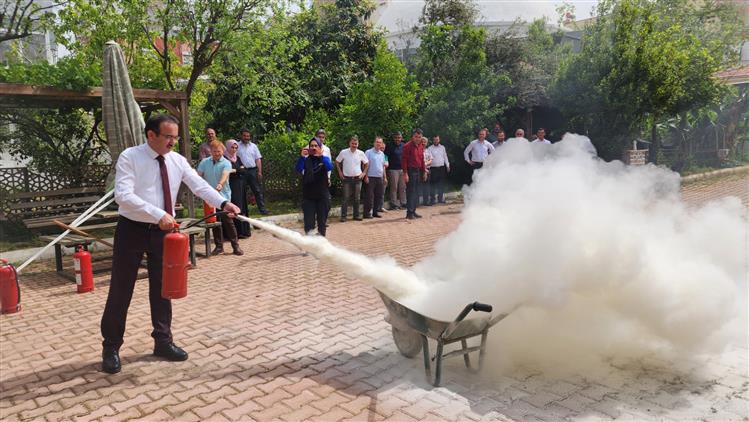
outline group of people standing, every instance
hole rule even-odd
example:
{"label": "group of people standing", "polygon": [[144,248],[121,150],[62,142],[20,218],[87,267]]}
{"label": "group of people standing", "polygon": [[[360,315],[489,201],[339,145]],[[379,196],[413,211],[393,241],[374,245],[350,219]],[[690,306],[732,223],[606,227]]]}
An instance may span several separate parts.
{"label": "group of people standing", "polygon": [[[269,213],[265,205],[261,186],[262,176],[262,156],[256,144],[252,142],[252,135],[250,129],[242,128],[239,133],[240,142],[233,139],[227,140],[225,144],[218,140],[214,129],[209,127],[205,131],[205,142],[199,146],[200,161],[197,168],[198,173],[226,199],[239,206],[241,215],[249,216],[249,209],[247,199],[248,191],[252,191],[259,212],[265,216]],[[224,239],[229,240],[235,255],[244,255],[237,241],[251,236],[251,227],[247,222],[229,218],[226,214],[219,214],[218,218],[221,222],[221,226],[213,228],[215,248],[211,255],[219,255],[224,253],[223,244]]]}

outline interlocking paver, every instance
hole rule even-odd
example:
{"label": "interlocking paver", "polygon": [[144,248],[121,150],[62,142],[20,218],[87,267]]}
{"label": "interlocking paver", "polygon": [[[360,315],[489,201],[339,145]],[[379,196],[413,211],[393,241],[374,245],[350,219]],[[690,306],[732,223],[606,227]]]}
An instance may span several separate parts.
{"label": "interlocking paver", "polygon": [[[372,288],[348,278],[332,265],[323,264],[259,230],[242,243],[244,257],[224,256],[203,260],[190,272],[189,297],[173,301],[175,341],[191,354],[187,362],[171,363],[152,358],[152,344],[146,281],[137,283],[129,314],[125,344],[121,350],[123,373],[112,376],[100,373],[100,319],[108,288],[106,276],[97,278],[93,294],[77,295],[73,285],[50,272],[21,274],[24,308],[21,314],[0,316],[0,419],[97,420],[315,420],[324,421],[355,420],[534,420],[555,421],[567,418],[578,420],[743,420],[749,416],[747,345],[709,359],[679,375],[666,369],[669,362],[643,359],[643,369],[611,369],[609,376],[588,380],[581,377],[552,378],[528,369],[518,369],[501,376],[473,376],[458,364],[445,366],[441,388],[432,388],[424,379],[421,357],[406,360],[396,351],[380,298]],[[381,222],[330,224],[329,240],[352,250],[373,255],[389,254],[401,265],[410,266],[433,252],[433,244],[460,224],[460,204],[423,208],[424,219],[406,222],[401,212],[387,212]],[[738,175],[686,184],[681,195],[692,207],[712,199],[733,193],[749,207],[749,175]]]}

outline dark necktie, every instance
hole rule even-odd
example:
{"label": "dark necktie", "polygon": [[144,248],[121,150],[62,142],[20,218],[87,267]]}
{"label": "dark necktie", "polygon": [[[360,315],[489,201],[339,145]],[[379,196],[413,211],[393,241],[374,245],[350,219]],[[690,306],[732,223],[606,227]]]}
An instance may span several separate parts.
{"label": "dark necktie", "polygon": [[171,216],[173,216],[173,209],[169,183],[168,174],[165,162],[164,156],[160,155],[156,157],[159,164],[161,176],[164,205],[164,210]]}

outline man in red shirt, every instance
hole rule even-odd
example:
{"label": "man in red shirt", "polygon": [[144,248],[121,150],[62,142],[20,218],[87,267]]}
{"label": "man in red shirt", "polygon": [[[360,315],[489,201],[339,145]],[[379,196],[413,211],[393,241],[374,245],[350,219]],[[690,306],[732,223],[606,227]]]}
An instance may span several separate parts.
{"label": "man in red shirt", "polygon": [[403,148],[401,160],[404,179],[406,183],[407,211],[406,219],[422,218],[416,213],[416,209],[419,199],[419,187],[421,179],[425,181],[427,176],[424,159],[424,147],[422,141],[422,130],[417,128],[413,130],[412,135],[410,140]]}

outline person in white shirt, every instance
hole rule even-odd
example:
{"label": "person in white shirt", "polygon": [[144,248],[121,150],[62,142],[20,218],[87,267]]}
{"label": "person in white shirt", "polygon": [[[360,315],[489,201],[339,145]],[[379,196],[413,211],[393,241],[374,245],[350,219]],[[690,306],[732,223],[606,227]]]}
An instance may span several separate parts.
{"label": "person in white shirt", "polygon": [[494,146],[495,150],[500,147],[503,146],[506,141],[506,136],[504,131],[500,130],[499,132],[495,134],[497,140],[491,143]]}
{"label": "person in white shirt", "polygon": [[245,128],[240,130],[240,142],[237,154],[246,168],[244,175],[247,187],[251,189],[255,198],[256,204],[260,213],[266,215],[269,213],[265,205],[261,186],[262,176],[262,156],[256,144],[251,141],[252,134],[249,129]]}
{"label": "person in white shirt", "polygon": [[464,160],[472,167],[473,171],[480,169],[487,158],[494,150],[493,145],[485,139],[487,132],[486,128],[478,131],[478,139],[473,140],[466,148],[464,151]]}
{"label": "person in white shirt", "polygon": [[359,213],[359,205],[361,194],[361,184],[367,172],[369,162],[364,152],[358,149],[358,137],[354,135],[350,139],[349,144],[349,148],[340,151],[336,159],[335,165],[339,176],[343,183],[343,200],[340,221],[345,223],[347,216],[347,212],[348,204],[351,203],[353,207],[353,219],[358,221],[362,220]]}
{"label": "person in white shirt", "polygon": [[171,329],[172,309],[170,300],[161,297],[164,236],[175,227],[174,206],[180,185],[184,183],[194,193],[212,206],[234,215],[240,212],[239,208],[221,195],[216,189],[199,176],[184,157],[171,151],[178,138],[178,120],[168,115],[157,115],[148,119],[144,128],[148,143],[128,148],[120,154],[116,164],[115,199],[119,206],[119,216],[114,238],[112,273],[108,295],[101,322],[101,333],[103,337],[102,368],[105,373],[116,373],[122,370],[118,352],[123,342],[126,325],[126,319],[138,272],[142,259],[146,255],[149,280],[148,290],[153,330],[151,335],[155,341],[154,355],[173,361],[185,361],[189,354],[174,344]]}
{"label": "person in white shirt", "polygon": [[384,187],[387,182],[386,167],[386,157],[383,151],[385,147],[382,137],[376,136],[373,147],[367,150],[365,154],[369,162],[367,166],[367,172],[364,181],[366,189],[364,201],[364,218],[381,218],[379,211],[382,209],[384,200]]}
{"label": "person in white shirt", "polygon": [[427,149],[431,157],[430,176],[430,192],[428,205],[434,205],[436,202],[445,204],[444,196],[445,182],[450,169],[449,161],[445,147],[441,143],[440,135],[437,135],[432,138],[432,145]]}
{"label": "person in white shirt", "polygon": [[551,142],[547,139],[545,137],[545,129],[542,127],[537,129],[537,138],[530,143],[536,144],[537,143],[551,145]]}
{"label": "person in white shirt", "polygon": [[507,142],[512,141],[521,140],[526,142],[530,141],[524,137],[525,133],[523,129],[518,129],[515,131],[515,135],[514,137],[507,140]]}

